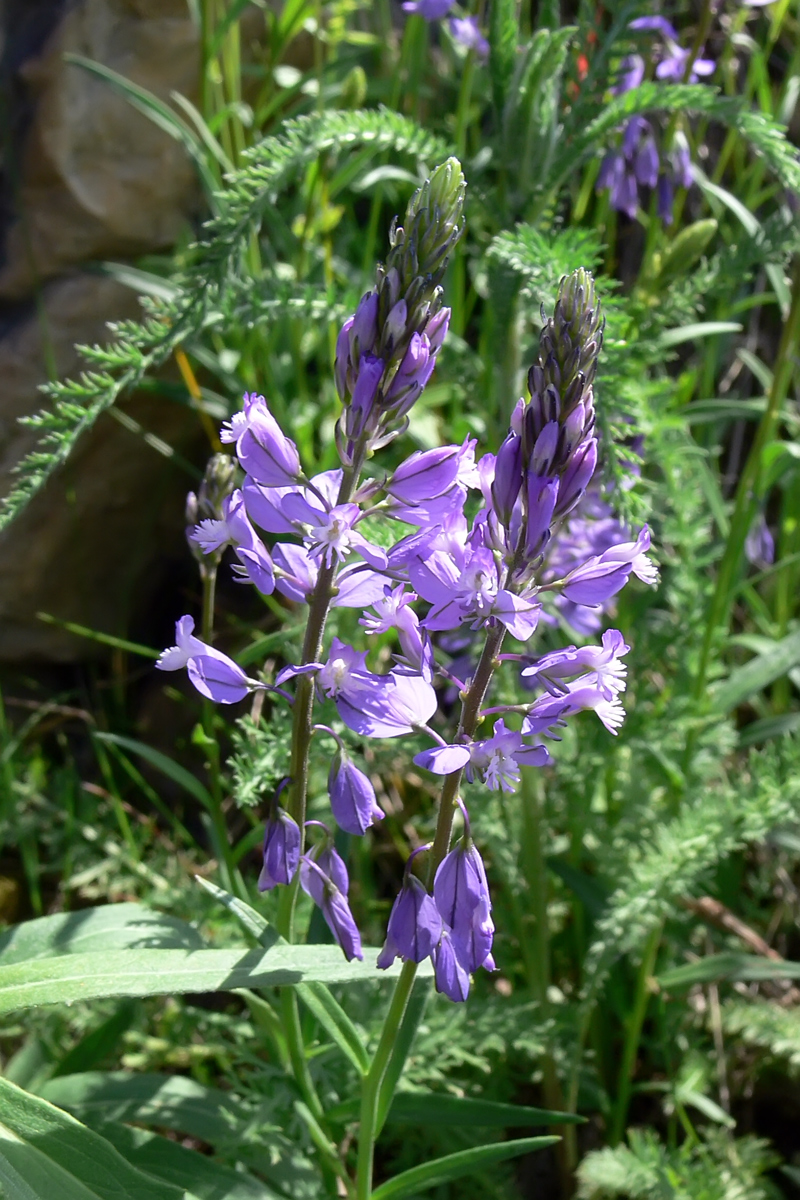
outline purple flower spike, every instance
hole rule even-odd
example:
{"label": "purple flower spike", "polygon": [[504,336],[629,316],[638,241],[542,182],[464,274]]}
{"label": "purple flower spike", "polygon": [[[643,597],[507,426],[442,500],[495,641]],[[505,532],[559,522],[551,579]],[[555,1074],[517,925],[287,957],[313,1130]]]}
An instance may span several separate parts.
{"label": "purple flower spike", "polygon": [[328,788],[332,812],[337,824],[346,832],[361,836],[371,824],[385,816],[378,804],[374,789],[367,775],[357,768],[346,753],[339,751],[331,765],[328,782]]}
{"label": "purple flower spike", "polygon": [[394,904],[389,918],[386,944],[377,964],[382,969],[388,967],[396,956],[419,963],[429,956],[440,940],[443,928],[441,916],[433,899],[428,893],[421,881],[407,870],[403,886]]}
{"label": "purple flower spike", "polygon": [[446,995],[455,1002],[465,1002],[468,996],[470,984],[469,974],[459,961],[454,944],[449,932],[445,929],[439,944],[434,950],[432,955],[435,973],[435,983],[437,991]]}
{"label": "purple flower spike", "polygon": [[475,17],[458,18],[452,17],[449,22],[450,31],[453,38],[467,49],[475,52],[477,58],[484,60],[488,58],[490,51],[489,43],[481,32]]}
{"label": "purple flower spike", "polygon": [[264,842],[264,862],[258,881],[259,891],[267,891],[279,885],[286,885],[292,881],[299,866],[301,837],[298,825],[285,810],[278,808],[267,824]]}

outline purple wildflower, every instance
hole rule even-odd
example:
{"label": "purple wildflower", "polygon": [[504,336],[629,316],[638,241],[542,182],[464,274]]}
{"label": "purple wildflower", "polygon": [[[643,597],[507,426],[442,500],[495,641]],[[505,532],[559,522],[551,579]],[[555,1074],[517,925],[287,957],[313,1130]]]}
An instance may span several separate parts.
{"label": "purple wildflower", "polygon": [[354,958],[363,959],[360,935],[349,907],[346,896],[349,881],[343,861],[336,851],[330,848],[315,858],[313,851],[303,856],[300,863],[300,876],[301,886],[320,908],[327,923],[337,943],[342,949],[348,962]]}
{"label": "purple wildflower", "polygon": [[450,32],[455,41],[461,44],[468,50],[474,51],[478,59],[484,60],[488,58],[490,51],[489,43],[482,33],[475,17],[458,18],[453,16],[449,21]]}
{"label": "purple wildflower", "polygon": [[266,891],[280,885],[287,885],[293,880],[299,866],[301,838],[299,826],[286,811],[278,807],[270,817],[266,827],[263,852],[264,856],[263,866],[258,881],[259,891]]}
{"label": "purple wildflower", "polygon": [[370,825],[385,815],[377,803],[375,791],[368,777],[357,768],[344,750],[340,749],[331,765],[328,782],[328,789],[332,812],[337,824],[348,833],[362,835]]}
{"label": "purple wildflower", "polygon": [[432,951],[432,958],[434,966],[436,990],[455,1002],[465,1002],[468,996],[470,985],[469,971],[462,965],[457,954],[454,942],[449,930],[443,929],[439,943]]}
{"label": "purple wildflower", "polygon": [[376,964],[382,969],[388,968],[397,956],[419,963],[429,956],[440,941],[442,931],[442,918],[434,901],[420,880],[410,872],[407,865],[403,886],[395,901],[389,918],[386,942]]}
{"label": "purple wildflower", "polygon": [[403,10],[410,15],[419,15],[429,22],[443,18],[451,9],[455,0],[404,0]]}

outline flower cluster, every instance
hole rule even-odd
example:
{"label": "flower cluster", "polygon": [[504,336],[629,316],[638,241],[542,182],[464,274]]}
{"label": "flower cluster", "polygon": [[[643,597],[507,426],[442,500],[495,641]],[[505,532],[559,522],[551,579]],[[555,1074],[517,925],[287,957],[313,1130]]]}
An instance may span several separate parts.
{"label": "flower cluster", "polygon": [[[479,59],[484,60],[488,58],[490,50],[489,44],[480,29],[477,19],[473,16],[450,16],[449,21],[449,30],[453,39],[468,51],[473,51]],[[444,19],[453,8],[456,0],[404,0],[403,9],[407,14],[420,16],[429,22]]]}
{"label": "flower cluster", "polygon": [[[344,407],[336,432],[342,468],[308,476],[293,441],[279,426],[262,396],[250,395],[222,433],[233,446],[244,478],[191,535],[208,556],[232,547],[237,577],[309,608],[309,622],[318,622],[320,647],[328,606],[357,607],[366,638],[393,632],[397,650],[390,670],[374,671],[367,651],[332,638],[327,648],[279,672],[274,690],[293,684],[312,705],[314,695],[332,700],[342,724],[357,740],[425,735],[432,744],[414,757],[418,766],[446,778],[440,814],[443,848],[428,857],[428,885],[407,866],[403,886],[394,906],[379,964],[432,957],[438,988],[458,1001],[466,998],[471,971],[492,967],[493,924],[486,874],[459,797],[462,779],[513,792],[523,766],[542,767],[552,761],[546,744],[573,714],[591,709],[613,734],[622,722],[628,646],[617,630],[607,630],[599,645],[571,646],[536,655],[527,646],[551,603],[568,606],[575,628],[593,629],[598,614],[633,575],[654,583],[648,528],[613,540],[614,520],[580,553],[574,518],[590,487],[598,459],[593,386],[604,331],[592,278],[581,270],[563,280],[552,317],[544,321],[537,358],[498,452],[477,457],[475,440],[411,454],[388,475],[364,470],[373,453],[403,430],[407,412],[429,379],[449,323],[439,284],[449,250],[460,231],[463,182],[457,163],[439,168],[411,201],[403,226],[394,229],[387,263],[338,338],[335,381]],[[348,904],[348,874],[327,827],[306,820],[304,807],[292,789],[286,809],[273,800],[265,837],[261,890],[298,881],[319,907],[348,958],[362,956],[360,938]],[[338,746],[327,778],[332,818],[341,829],[359,837],[383,816],[370,778],[348,752],[342,733],[321,724],[302,727],[302,705],[295,705],[298,737],[332,736]],[[179,619],[175,643],[156,664],[165,671],[186,666],[193,684],[210,699],[231,704],[266,684],[247,677],[234,661],[194,636],[192,619]],[[530,699],[522,705],[483,707],[493,672],[501,662],[516,664]],[[382,513],[404,524],[406,533],[387,550],[370,538],[363,521]],[[461,722],[448,740],[431,723],[448,728],[438,713],[440,696],[455,686],[464,700]],[[485,643],[478,665],[449,656],[444,649],[453,637]],[[454,804],[461,805],[466,830],[454,849],[448,844]],[[304,852],[308,825],[323,836]],[[570,552],[558,552],[563,529],[570,529]],[[500,656],[507,635],[520,645]]]}
{"label": "flower cluster", "polygon": [[[676,133],[668,150],[659,149],[657,133],[652,123],[638,115],[631,118],[623,128],[619,146],[606,154],[601,164],[596,186],[599,191],[608,190],[611,206],[634,219],[639,207],[639,191],[641,187],[655,189],[658,216],[666,225],[671,223],[675,187],[691,187],[693,180],[689,148],[682,134]],[[666,18],[659,16],[637,18],[629,24],[630,30],[657,33],[664,39],[658,47],[655,75],[658,80],[679,83],[685,79],[691,51],[680,46],[677,32]],[[613,94],[619,95],[638,87],[645,78],[645,60],[635,53],[623,59]],[[692,61],[687,82],[694,83],[714,72],[716,65],[713,60],[697,57]]]}

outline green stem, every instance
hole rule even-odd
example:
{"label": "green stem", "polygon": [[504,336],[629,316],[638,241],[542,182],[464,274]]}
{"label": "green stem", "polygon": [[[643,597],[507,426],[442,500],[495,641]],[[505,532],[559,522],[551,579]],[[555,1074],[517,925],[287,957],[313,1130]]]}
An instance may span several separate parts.
{"label": "green stem", "polygon": [[[364,1082],[362,1092],[356,1189],[356,1200],[369,1200],[372,1194],[374,1146],[378,1130],[378,1103],[380,1098],[387,1109],[392,1097],[380,1090],[416,976],[417,963],[406,961],[395,987],[374,1058]],[[498,624],[489,631],[477,669],[463,701],[457,740],[472,739],[477,726],[480,710],[497,663],[497,659],[505,634],[505,626]],[[445,777],[440,800],[436,831],[430,855],[427,882],[430,891],[436,870],[449,851],[455,807],[463,773],[461,769]]]}
{"label": "green stem", "polygon": [[[209,808],[209,815],[213,829],[213,839],[224,886],[231,893],[247,898],[246,888],[238,886],[239,874],[229,838],[222,802],[219,746],[214,732],[215,710],[213,703],[205,699],[202,708],[202,725],[205,736],[205,753],[211,804]],[[203,588],[201,620],[201,636],[203,641],[212,644],[214,635],[214,618],[217,563],[211,561],[201,565],[201,576]]]}
{"label": "green stem", "polygon": [[658,924],[648,939],[637,977],[634,1006],[627,1023],[615,1105],[610,1136],[610,1145],[615,1146],[621,1141],[625,1131],[632,1087],[633,1075],[650,994],[649,982],[652,977],[662,933],[662,923]]}
{"label": "green stem", "polygon": [[361,1107],[356,1187],[356,1200],[370,1200],[372,1188],[374,1145],[377,1134],[378,1103],[381,1087],[391,1056],[394,1045],[413,987],[418,965],[410,961],[404,964],[394,990],[378,1044],[368,1073],[362,1085]]}
{"label": "green stem", "polygon": [[[534,919],[532,952],[528,959],[529,982],[533,996],[538,1003],[542,1021],[546,1021],[548,1015],[551,968],[546,866],[544,854],[544,839],[545,835],[540,776],[531,769],[522,768],[523,837],[522,861]],[[556,1149],[561,1196],[565,1198],[573,1194],[573,1170],[577,1162],[577,1144],[574,1134],[574,1126],[568,1126],[563,1130],[559,1128],[562,1138]],[[564,1101],[553,1054],[547,1049],[542,1059],[544,1105],[551,1110],[563,1111]]]}

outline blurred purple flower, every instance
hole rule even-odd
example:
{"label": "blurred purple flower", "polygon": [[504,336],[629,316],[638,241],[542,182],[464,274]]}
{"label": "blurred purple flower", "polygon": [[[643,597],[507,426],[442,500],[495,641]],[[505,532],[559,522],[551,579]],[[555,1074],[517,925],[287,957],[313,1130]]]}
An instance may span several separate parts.
{"label": "blurred purple flower", "polygon": [[452,7],[455,0],[405,0],[402,7],[406,13],[419,15],[428,21],[438,20],[446,16]]}
{"label": "blurred purple flower", "polygon": [[490,45],[480,30],[476,17],[470,17],[462,18],[452,17],[449,22],[450,31],[454,39],[467,49],[474,51],[478,58],[484,60],[490,55]]}

